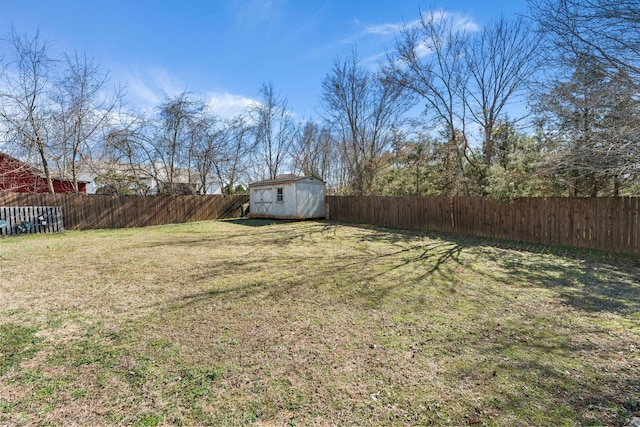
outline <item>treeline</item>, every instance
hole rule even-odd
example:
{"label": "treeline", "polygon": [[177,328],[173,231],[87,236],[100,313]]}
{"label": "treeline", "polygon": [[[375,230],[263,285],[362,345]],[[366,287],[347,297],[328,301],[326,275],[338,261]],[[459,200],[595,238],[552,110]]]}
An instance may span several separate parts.
{"label": "treeline", "polygon": [[529,0],[529,17],[502,18],[482,28],[456,14],[438,10],[422,12],[397,33],[395,45],[375,71],[363,65],[355,52],[337,60],[321,82],[319,118],[297,121],[285,97],[268,81],[259,90],[259,99],[234,118],[219,118],[203,98],[191,92],[166,97],[151,113],[126,110],[122,88],[110,89],[108,76],[91,57],[76,54],[51,59],[48,44],[39,37],[22,36],[13,29],[8,40],[15,57],[5,59],[0,92],[0,113],[5,144],[14,153],[39,165],[46,176],[61,175],[77,181],[80,171],[103,164],[98,181],[104,193],[146,193],[151,179],[159,193],[205,192],[217,185],[227,193],[244,190],[242,184],[287,173],[313,175],[326,181],[332,194],[385,195],[479,196],[506,199],[529,196],[567,196],[582,197],[636,195],[640,193],[640,103],[639,90],[640,0]]}

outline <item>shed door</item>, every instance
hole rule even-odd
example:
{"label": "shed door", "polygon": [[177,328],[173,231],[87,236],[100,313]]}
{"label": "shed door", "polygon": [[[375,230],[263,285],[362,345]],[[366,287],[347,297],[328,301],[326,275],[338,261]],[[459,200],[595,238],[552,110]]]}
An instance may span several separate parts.
{"label": "shed door", "polygon": [[255,190],[256,200],[255,204],[256,210],[256,214],[266,215],[271,214],[269,210],[273,199],[272,188],[259,188]]}

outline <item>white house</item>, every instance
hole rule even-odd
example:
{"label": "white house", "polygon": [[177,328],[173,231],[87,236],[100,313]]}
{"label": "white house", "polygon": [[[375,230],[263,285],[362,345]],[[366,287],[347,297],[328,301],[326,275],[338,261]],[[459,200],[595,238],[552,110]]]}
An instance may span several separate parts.
{"label": "white house", "polygon": [[322,180],[312,177],[304,177],[288,175],[274,179],[257,182],[249,184],[250,206],[249,218],[303,219],[314,219],[325,218],[325,184]]}
{"label": "white house", "polygon": [[[166,168],[159,164],[149,165],[142,165],[91,160],[80,169],[79,178],[88,182],[86,189],[87,194],[94,194],[101,185],[95,181],[99,177],[105,177],[113,179],[122,178],[124,183],[129,183],[132,194],[156,195],[163,190],[169,180]],[[209,194],[221,194],[221,187],[216,182],[208,182],[206,188],[201,189],[200,175],[198,171],[180,168],[174,168],[172,181],[174,189],[179,193],[186,194],[194,194],[198,193]]]}

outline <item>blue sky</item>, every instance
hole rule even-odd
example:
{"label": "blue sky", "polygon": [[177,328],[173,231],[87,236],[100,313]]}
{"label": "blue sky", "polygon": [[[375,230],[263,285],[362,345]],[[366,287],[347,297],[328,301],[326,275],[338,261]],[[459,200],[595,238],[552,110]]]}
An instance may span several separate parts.
{"label": "blue sky", "polygon": [[[445,2],[424,3],[417,0],[368,1],[362,0],[181,0],[167,1],[155,0],[0,0],[0,35],[5,38],[13,24],[19,33],[33,35],[39,29],[41,37],[51,42],[51,53],[79,51],[94,57],[104,70],[109,70],[112,82],[126,84],[126,99],[129,107],[150,108],[161,102],[164,93],[175,95],[186,89],[211,101],[215,110],[224,116],[236,113],[246,102],[259,99],[258,92],[263,82],[271,82],[282,95],[287,97],[290,109],[300,118],[310,118],[318,114],[322,78],[330,71],[335,58],[347,56],[355,46],[362,62],[373,68],[393,46],[395,27],[416,20],[420,10],[441,9],[454,13],[481,27],[503,15],[507,17],[526,11],[526,0],[449,0]],[[0,54],[5,52],[6,44],[2,44]]]}

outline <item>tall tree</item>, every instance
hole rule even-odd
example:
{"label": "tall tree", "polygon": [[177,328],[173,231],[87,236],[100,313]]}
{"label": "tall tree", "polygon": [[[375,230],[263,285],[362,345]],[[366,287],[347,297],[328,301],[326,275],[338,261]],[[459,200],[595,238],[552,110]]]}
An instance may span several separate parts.
{"label": "tall tree", "polygon": [[18,34],[13,26],[7,41],[13,52],[14,58],[2,71],[2,85],[0,85],[0,115],[7,133],[7,139],[30,155],[34,155],[46,178],[49,193],[54,193],[50,163],[51,146],[55,144],[53,128],[53,108],[50,95],[50,87],[53,77],[52,72],[53,60],[49,55],[47,42],[42,40],[38,32],[31,38]]}
{"label": "tall tree", "polygon": [[564,179],[569,195],[577,196],[618,195],[622,185],[638,180],[640,169],[640,145],[637,141],[640,134],[640,101],[637,96],[640,89],[625,71],[609,69],[597,56],[582,55],[574,61],[575,70],[569,79],[557,82],[540,100],[540,116],[545,126],[549,155],[545,170]]}
{"label": "tall tree", "polygon": [[313,176],[326,181],[329,175],[331,164],[337,161],[336,156],[335,145],[332,134],[328,128],[323,128],[312,122],[307,122],[304,126],[301,133],[295,144],[294,150],[294,168],[305,176]]}
{"label": "tall tree", "polygon": [[[452,161],[447,163],[453,168],[447,174],[459,181],[452,191],[458,194],[470,194],[472,183],[474,191],[485,194],[487,169],[494,160],[493,130],[498,121],[503,119],[511,102],[517,101],[530,77],[536,69],[535,62],[536,42],[521,19],[509,20],[502,18],[482,30],[456,16],[439,10],[421,14],[417,24],[404,27],[396,43],[395,49],[389,56],[386,72],[395,83],[408,89],[425,105],[424,115],[426,126],[433,131],[437,130],[445,146],[442,151],[448,154]],[[481,146],[481,155],[469,155],[475,139]],[[477,124],[481,130],[480,135],[467,131],[471,123]],[[472,174],[465,172],[469,165],[475,169]],[[475,182],[469,183],[470,175],[474,177]]]}
{"label": "tall tree", "polygon": [[274,179],[280,174],[290,159],[290,149],[299,131],[299,125],[294,121],[292,113],[289,109],[287,98],[279,94],[271,83],[264,83],[260,90],[262,98],[260,103],[255,103],[251,109],[254,123],[255,139],[254,152],[257,158],[257,167],[261,178]]}
{"label": "tall tree", "polygon": [[496,152],[494,138],[496,125],[505,118],[506,111],[510,103],[522,100],[523,90],[537,68],[535,57],[537,50],[537,40],[522,19],[508,20],[501,18],[472,37],[465,54],[469,79],[463,100],[472,121],[479,125],[482,131],[482,142],[481,175],[493,163]]}
{"label": "tall tree", "polygon": [[407,89],[425,104],[424,115],[426,125],[432,129],[439,129],[444,136],[448,149],[455,157],[454,170],[457,174],[460,189],[455,192],[469,195],[469,187],[464,174],[468,145],[466,130],[466,121],[467,109],[464,100],[466,95],[468,76],[465,71],[465,64],[464,60],[469,38],[469,27],[467,23],[461,22],[454,16],[445,12],[432,10],[428,13],[421,12],[417,25],[405,26],[400,33],[394,50],[390,55],[385,70],[389,80],[399,86]]}
{"label": "tall tree", "polygon": [[247,173],[248,160],[249,154],[255,143],[255,137],[253,127],[250,123],[247,111],[243,111],[231,119],[224,121],[222,125],[221,136],[222,145],[220,153],[213,165],[215,171],[215,175],[223,194],[233,194],[237,186],[242,179],[250,180],[253,177]]}
{"label": "tall tree", "polygon": [[226,138],[225,151],[220,161],[215,164],[218,180],[224,194],[233,194],[237,185],[242,178],[248,180],[251,178],[247,175],[243,176],[246,166],[248,154],[253,145],[253,127],[246,112],[242,112],[229,121],[225,125],[225,132]]}
{"label": "tall tree", "polygon": [[529,0],[532,18],[537,22],[540,32],[545,35],[553,50],[545,50],[546,56],[555,51],[566,57],[575,58],[587,53],[606,65],[606,69],[613,68],[631,75],[636,79],[640,76],[640,0]]}
{"label": "tall tree", "polygon": [[189,171],[191,164],[191,158],[193,154],[193,136],[192,130],[206,108],[206,104],[201,100],[194,97],[191,93],[185,91],[174,97],[167,97],[157,109],[158,117],[156,124],[155,153],[156,161],[160,162],[162,166],[157,177],[159,190],[165,193],[182,193],[193,184],[196,177],[187,176],[188,183],[180,182],[179,175],[185,170]]}
{"label": "tall tree", "polygon": [[324,118],[336,134],[349,176],[349,188],[352,193],[358,195],[371,194],[381,165],[381,158],[384,152],[390,148],[394,126],[399,124],[401,117],[407,110],[410,104],[401,86],[389,82],[380,72],[370,72],[360,64],[355,50],[351,55],[343,60],[336,60],[332,70],[322,81],[322,96],[321,101],[324,112]]}
{"label": "tall tree", "polygon": [[[125,114],[119,115],[117,123],[113,123],[105,137],[101,148],[106,164],[115,169],[116,174],[108,174],[103,179],[105,184],[113,184],[111,188],[117,188],[123,181],[132,183],[131,188],[132,193],[145,195],[150,193],[152,181],[159,176],[158,164],[154,145],[155,131],[150,119],[141,113],[129,112]],[[99,175],[104,174],[103,168],[98,168],[93,172]],[[118,175],[116,182],[111,182],[107,179],[114,175]],[[119,175],[125,175],[124,179]]]}
{"label": "tall tree", "polygon": [[196,191],[199,194],[206,194],[210,192],[212,186],[215,182],[215,165],[220,159],[224,152],[225,146],[225,131],[217,117],[207,109],[196,116],[189,122],[188,157],[187,167],[189,171],[188,176],[191,182],[197,182]]}
{"label": "tall tree", "polygon": [[73,183],[74,192],[78,193],[78,177],[81,160],[91,157],[91,145],[97,145],[96,137],[101,136],[99,131],[107,126],[113,114],[117,109],[122,98],[122,89],[115,89],[114,94],[107,94],[108,73],[103,73],[94,59],[89,57],[85,54],[81,56],[76,52],[73,56],[65,55],[65,71],[61,77],[56,83],[57,89],[54,94],[57,105],[54,115],[56,128],[58,169],[63,176],[69,175]]}

